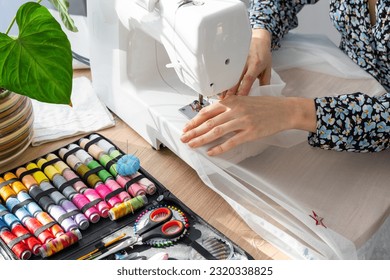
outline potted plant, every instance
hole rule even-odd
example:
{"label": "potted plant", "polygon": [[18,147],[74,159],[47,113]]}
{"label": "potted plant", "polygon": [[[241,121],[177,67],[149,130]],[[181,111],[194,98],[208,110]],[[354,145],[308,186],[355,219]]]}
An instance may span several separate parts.
{"label": "potted plant", "polygon": [[[32,122],[33,116],[30,98],[44,102],[60,104],[70,104],[73,72],[72,65],[72,55],[70,43],[60,25],[45,6],[40,5],[42,0],[34,2],[28,2],[20,6],[15,16],[6,31],[0,34],[0,166],[22,152],[30,144],[32,135]],[[69,4],[67,0],[49,0],[59,11],[63,23],[69,30],[78,31],[68,13]],[[19,33],[16,37],[8,35],[14,23],[18,25]]]}

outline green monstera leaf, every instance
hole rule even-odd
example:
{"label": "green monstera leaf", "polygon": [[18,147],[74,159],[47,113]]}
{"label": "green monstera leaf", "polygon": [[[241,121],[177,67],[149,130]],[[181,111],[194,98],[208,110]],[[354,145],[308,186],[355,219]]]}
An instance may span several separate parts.
{"label": "green monstera leaf", "polygon": [[72,77],[73,73],[72,64],[72,56],[70,43],[66,35],[62,30],[60,25],[53,17],[47,9],[39,4],[31,2],[28,2],[20,7],[16,15],[16,22],[19,28],[19,34],[17,38],[12,38],[0,32],[0,88],[4,88],[14,92],[43,102],[63,104],[70,104],[70,98],[72,87]]}
{"label": "green monstera leaf", "polygon": [[65,0],[49,0],[52,4],[52,5],[56,7],[56,8],[60,14],[61,19],[65,27],[71,31],[76,32],[78,31],[77,27],[75,26],[74,22],[70,16],[68,11],[69,7],[69,1]]}

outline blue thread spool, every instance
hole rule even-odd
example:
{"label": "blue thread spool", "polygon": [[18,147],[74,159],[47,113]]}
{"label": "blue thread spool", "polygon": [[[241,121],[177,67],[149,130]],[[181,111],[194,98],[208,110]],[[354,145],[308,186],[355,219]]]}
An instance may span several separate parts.
{"label": "blue thread spool", "polygon": [[36,216],[38,213],[43,211],[39,205],[35,202],[32,199],[30,195],[23,191],[18,193],[17,197],[21,203],[27,200],[31,200],[31,202],[30,202],[25,206],[28,211],[32,216]]}
{"label": "blue thread spool", "polygon": [[[14,212],[14,215],[21,221],[23,221],[25,218],[30,217],[30,214],[24,206],[22,207],[21,207]],[[6,205],[10,212],[11,210],[21,202],[16,198],[12,197],[11,197],[7,199],[6,204]]]}

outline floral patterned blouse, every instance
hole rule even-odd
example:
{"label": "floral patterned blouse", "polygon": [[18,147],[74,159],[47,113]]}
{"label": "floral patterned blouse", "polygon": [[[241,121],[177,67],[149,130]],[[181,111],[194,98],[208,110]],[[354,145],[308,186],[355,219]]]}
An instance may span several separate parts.
{"label": "floral patterned blouse", "polygon": [[[317,118],[317,133],[309,133],[309,143],[313,146],[340,151],[367,152],[374,152],[381,151],[390,147],[390,17],[390,0],[378,0],[376,7],[376,23],[371,26],[367,0],[330,0],[330,17],[334,25],[341,35],[340,49],[344,51],[350,58],[379,81],[389,92],[381,96],[372,97],[360,92],[334,97],[315,98],[315,102]],[[250,17],[252,28],[262,28],[272,32],[272,49],[278,48],[281,38],[290,30],[298,26],[297,14],[305,4],[314,4],[319,0],[251,0]]]}

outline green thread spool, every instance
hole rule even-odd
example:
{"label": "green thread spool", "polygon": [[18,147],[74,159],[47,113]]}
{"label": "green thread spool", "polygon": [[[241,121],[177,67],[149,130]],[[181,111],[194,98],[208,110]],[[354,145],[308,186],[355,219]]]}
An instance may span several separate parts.
{"label": "green thread spool", "polygon": [[115,149],[115,150],[112,151],[109,155],[110,157],[117,160],[118,158],[119,157],[123,155],[122,153]]}
{"label": "green thread spool", "polygon": [[[113,178],[112,175],[106,170],[104,169],[100,171],[97,174],[103,182],[106,182],[108,178]],[[87,168],[94,169],[102,166],[97,162],[98,161],[93,160],[89,162],[87,166],[89,167]]]}
{"label": "green thread spool", "polygon": [[[108,161],[109,162],[113,160],[110,156],[106,154],[102,154],[99,159],[100,163],[105,167],[107,168]],[[116,163],[115,163],[111,165],[109,169],[110,173],[114,176],[117,176],[118,174],[116,170]]]}

